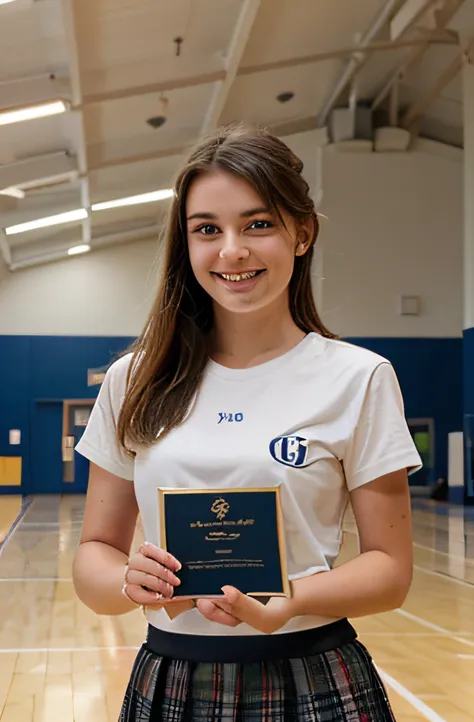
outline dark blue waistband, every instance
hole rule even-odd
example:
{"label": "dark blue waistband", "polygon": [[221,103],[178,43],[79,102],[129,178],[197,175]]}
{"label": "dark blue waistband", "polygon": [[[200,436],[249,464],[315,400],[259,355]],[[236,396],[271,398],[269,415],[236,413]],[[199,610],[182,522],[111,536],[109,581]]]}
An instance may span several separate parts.
{"label": "dark blue waistband", "polygon": [[354,641],[358,634],[346,618],[330,624],[308,630],[268,635],[224,635],[220,636],[183,634],[163,631],[149,624],[145,647],[158,656],[179,660],[194,662],[248,663],[273,659],[285,659],[306,657],[331,651]]}

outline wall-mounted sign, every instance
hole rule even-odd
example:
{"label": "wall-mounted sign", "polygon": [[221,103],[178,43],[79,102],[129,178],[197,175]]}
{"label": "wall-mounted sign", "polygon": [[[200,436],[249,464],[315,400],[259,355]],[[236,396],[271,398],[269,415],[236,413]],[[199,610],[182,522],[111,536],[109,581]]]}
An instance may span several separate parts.
{"label": "wall-mounted sign", "polygon": [[101,367],[93,369],[88,369],[87,374],[87,386],[93,386],[100,385],[103,383],[108,366],[105,367]]}
{"label": "wall-mounted sign", "polygon": [[21,431],[17,429],[11,429],[9,432],[9,441],[10,445],[20,445],[21,443]]}

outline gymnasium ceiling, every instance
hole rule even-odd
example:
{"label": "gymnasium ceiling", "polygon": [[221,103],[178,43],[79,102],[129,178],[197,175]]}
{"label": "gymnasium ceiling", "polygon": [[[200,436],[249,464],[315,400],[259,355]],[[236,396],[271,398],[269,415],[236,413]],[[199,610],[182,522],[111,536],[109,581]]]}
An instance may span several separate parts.
{"label": "gymnasium ceiling", "polygon": [[[283,136],[319,128],[320,143],[334,140],[334,108],[360,107],[364,118],[370,117],[373,128],[396,127],[455,146],[462,147],[462,65],[469,56],[474,29],[474,0],[0,0],[0,248],[6,265],[11,271],[69,256],[67,251],[79,245],[95,248],[152,237],[158,233],[168,201],[162,200],[110,209],[95,209],[96,204],[170,188],[184,152],[202,133],[223,123],[244,119],[266,125]],[[5,111],[22,110],[39,104],[62,101],[67,112],[43,118],[5,124]],[[18,232],[18,225],[73,212],[75,221]],[[283,93],[295,94],[284,103],[276,97]]]}

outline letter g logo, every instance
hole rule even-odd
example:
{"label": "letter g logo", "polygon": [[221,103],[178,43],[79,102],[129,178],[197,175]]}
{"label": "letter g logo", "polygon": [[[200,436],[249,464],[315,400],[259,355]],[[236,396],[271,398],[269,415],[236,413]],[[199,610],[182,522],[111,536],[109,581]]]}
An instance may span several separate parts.
{"label": "letter g logo", "polygon": [[297,467],[303,466],[306,462],[308,454],[308,440],[302,437],[296,436],[281,436],[271,441],[269,449],[273,458],[280,463],[288,466]]}
{"label": "letter g logo", "polygon": [[213,503],[211,507],[211,511],[216,514],[217,518],[221,521],[225,517],[228,512],[230,508],[229,503],[222,498],[217,498]]}

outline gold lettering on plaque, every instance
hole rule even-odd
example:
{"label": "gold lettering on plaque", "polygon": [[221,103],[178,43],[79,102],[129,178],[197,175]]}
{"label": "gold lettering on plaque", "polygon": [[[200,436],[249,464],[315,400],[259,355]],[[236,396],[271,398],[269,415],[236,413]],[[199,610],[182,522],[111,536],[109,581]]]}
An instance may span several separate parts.
{"label": "gold lettering on plaque", "polygon": [[230,504],[220,497],[214,501],[211,507],[211,511],[216,514],[217,518],[220,520],[224,519],[228,512],[230,508]]}

